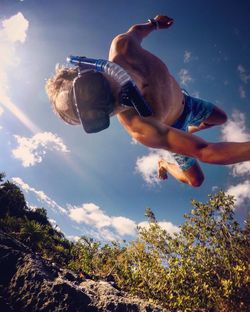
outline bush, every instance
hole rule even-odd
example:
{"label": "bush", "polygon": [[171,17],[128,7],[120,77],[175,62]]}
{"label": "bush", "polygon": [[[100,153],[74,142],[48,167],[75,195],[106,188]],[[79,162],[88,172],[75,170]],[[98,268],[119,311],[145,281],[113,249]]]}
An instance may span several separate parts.
{"label": "bush", "polygon": [[172,311],[200,311],[249,311],[250,287],[250,266],[249,262],[250,250],[249,246],[250,238],[250,228],[249,217],[242,229],[234,217],[234,201],[232,197],[220,191],[217,195],[211,196],[208,202],[204,204],[196,201],[192,202],[194,208],[190,214],[185,215],[186,220],[180,227],[180,232],[171,236],[159,226],[157,222],[151,222],[149,229],[140,228],[138,239],[130,244],[119,263],[117,271],[120,278],[119,283],[125,285],[126,289],[135,294],[151,299]]}
{"label": "bush", "polygon": [[3,182],[4,175],[0,173],[0,229],[19,239],[44,257],[76,271],[81,270],[91,275],[104,277],[112,275],[119,287],[133,294],[152,301],[172,311],[218,311],[231,312],[236,311],[245,312],[250,310],[250,215],[241,228],[234,216],[234,198],[222,192],[210,197],[206,204],[193,200],[193,210],[185,216],[185,221],[180,227],[178,233],[171,235],[161,228],[150,208],[146,209],[145,214],[148,218],[150,223],[149,228],[138,228],[138,238],[130,242],[104,244],[84,235],[78,242],[73,244],[66,239],[63,234],[52,227],[47,218],[46,210],[42,208],[32,212],[28,209],[23,194],[17,186],[9,182]]}
{"label": "bush", "polygon": [[250,223],[247,219],[242,229],[234,217],[234,201],[232,196],[226,195],[223,191],[210,197],[207,203],[192,201],[194,209],[185,216],[186,221],[180,226],[179,232],[171,236],[160,227],[152,211],[147,207],[146,214],[150,222],[150,228],[138,228],[138,238],[122,246],[117,243],[102,246],[102,244],[84,236],[73,248],[74,257],[70,264],[71,268],[82,269],[88,273],[104,276],[111,273],[119,287],[133,294],[151,300],[172,311],[249,311],[250,285],[250,267],[249,263],[250,251],[249,247],[250,237]]}
{"label": "bush", "polygon": [[63,266],[67,265],[71,258],[71,248],[72,244],[66,239],[62,233],[53,228],[47,218],[47,214],[45,208],[38,208],[34,210],[30,210],[27,206],[23,193],[17,185],[8,181],[3,182],[5,175],[0,173],[0,229],[5,232],[21,241],[29,247],[35,252],[39,252],[44,258],[49,259]]}

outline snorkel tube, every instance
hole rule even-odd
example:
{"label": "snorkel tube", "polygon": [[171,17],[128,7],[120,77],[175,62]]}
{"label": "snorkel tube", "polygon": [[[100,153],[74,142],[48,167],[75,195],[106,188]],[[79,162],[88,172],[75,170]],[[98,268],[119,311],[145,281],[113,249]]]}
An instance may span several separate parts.
{"label": "snorkel tube", "polygon": [[80,71],[83,70],[93,69],[99,72],[102,72],[107,74],[111,77],[118,82],[121,87],[120,98],[120,103],[125,106],[134,107],[140,116],[147,117],[152,115],[152,110],[149,104],[145,100],[141,94],[135,83],[126,71],[122,67],[115,63],[106,60],[100,59],[94,59],[78,56],[68,56],[67,61],[71,64],[79,66]]}

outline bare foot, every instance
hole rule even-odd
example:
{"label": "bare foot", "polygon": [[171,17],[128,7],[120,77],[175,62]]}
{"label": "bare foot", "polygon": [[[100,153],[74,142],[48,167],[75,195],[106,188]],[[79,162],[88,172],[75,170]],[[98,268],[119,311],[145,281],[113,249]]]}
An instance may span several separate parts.
{"label": "bare foot", "polygon": [[163,160],[159,160],[158,163],[158,178],[161,180],[166,180],[168,178],[167,171],[167,170],[164,165],[165,161]]}
{"label": "bare foot", "polygon": [[174,20],[172,18],[165,16],[158,15],[153,19],[158,22],[160,30],[161,29],[168,28],[173,24]]}

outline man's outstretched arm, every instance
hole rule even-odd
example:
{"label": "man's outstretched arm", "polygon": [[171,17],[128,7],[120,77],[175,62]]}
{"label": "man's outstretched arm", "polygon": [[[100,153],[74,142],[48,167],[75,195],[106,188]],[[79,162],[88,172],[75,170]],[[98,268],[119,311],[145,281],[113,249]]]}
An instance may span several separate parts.
{"label": "man's outstretched arm", "polygon": [[131,26],[127,32],[127,34],[131,35],[141,43],[143,39],[147,36],[154,30],[160,29],[164,29],[168,28],[172,25],[174,21],[172,18],[165,16],[157,15],[156,17],[148,21],[148,22]]}
{"label": "man's outstretched arm", "polygon": [[119,114],[118,118],[133,138],[145,145],[152,148],[164,149],[176,153],[192,157],[206,163],[227,165],[250,160],[250,142],[239,143],[231,142],[225,142],[213,143],[205,141],[201,138],[165,125],[151,118],[142,118],[131,110],[123,113]]}
{"label": "man's outstretched arm", "polygon": [[117,63],[121,66],[125,60],[125,64],[129,60],[132,63],[136,55],[141,54],[142,52],[141,44],[142,40],[154,30],[159,29],[163,29],[168,28],[172,25],[174,21],[170,18],[166,16],[161,16],[157,15],[153,20],[153,22],[150,21],[148,22],[131,26],[128,31],[122,34],[117,35],[112,41],[109,53],[109,60]]}

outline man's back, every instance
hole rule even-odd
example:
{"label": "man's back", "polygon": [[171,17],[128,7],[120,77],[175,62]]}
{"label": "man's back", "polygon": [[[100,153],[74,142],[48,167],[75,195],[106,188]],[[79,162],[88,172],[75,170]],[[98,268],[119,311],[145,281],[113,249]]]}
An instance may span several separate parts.
{"label": "man's back", "polygon": [[118,64],[124,68],[130,75],[146,100],[151,106],[153,110],[153,116],[151,117],[167,125],[173,124],[181,114],[183,110],[183,95],[179,86],[174,78],[170,74],[166,65],[157,57],[141,47],[140,40],[137,36],[136,31],[130,30],[127,33],[117,36],[112,42],[109,55],[109,60]]}

